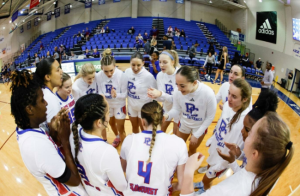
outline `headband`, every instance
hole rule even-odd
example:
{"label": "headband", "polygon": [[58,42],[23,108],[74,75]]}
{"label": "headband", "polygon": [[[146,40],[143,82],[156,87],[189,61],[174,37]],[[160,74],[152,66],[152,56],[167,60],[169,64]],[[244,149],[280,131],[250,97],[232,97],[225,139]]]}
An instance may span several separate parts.
{"label": "headband", "polygon": [[173,56],[167,52],[163,52],[160,54],[165,54],[171,58],[171,60],[174,60]]}
{"label": "headband", "polygon": [[290,150],[293,144],[293,142],[289,141],[287,145],[286,146],[287,149]]}

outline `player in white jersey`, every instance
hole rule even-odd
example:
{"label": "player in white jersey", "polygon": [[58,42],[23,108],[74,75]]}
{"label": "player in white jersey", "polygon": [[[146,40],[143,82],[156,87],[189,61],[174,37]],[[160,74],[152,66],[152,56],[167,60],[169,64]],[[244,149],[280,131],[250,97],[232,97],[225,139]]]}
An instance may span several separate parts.
{"label": "player in white jersey", "polygon": [[[243,123],[243,128],[241,131],[243,138],[244,143],[245,141],[248,136],[248,134],[255,123],[260,119],[268,112],[276,112],[276,110],[278,106],[278,98],[276,92],[275,92],[271,90],[268,90],[261,93],[260,94],[256,102],[257,104],[245,117]],[[242,149],[234,143],[226,143],[225,141],[225,146],[229,149],[229,153],[223,153],[219,150],[218,149],[218,153],[224,160],[228,161],[230,167],[233,171],[235,173],[246,166],[247,162],[247,158],[246,158],[244,153],[241,151]],[[238,156],[238,159],[243,161],[242,165],[240,167],[235,160]]]}
{"label": "player in white jersey", "polygon": [[144,61],[143,56],[140,52],[136,52],[131,56],[130,65],[131,63],[131,68],[126,69],[125,73],[128,79],[127,90],[128,98],[128,113],[132,126],[132,133],[139,133],[139,126],[143,131],[143,127],[141,125],[141,109],[144,104],[152,101],[152,99],[147,96],[147,90],[150,88],[157,88],[156,80],[154,78],[152,74],[147,71],[144,67]]}
{"label": "player in white jersey", "polygon": [[110,113],[110,118],[109,122],[112,129],[116,137],[112,144],[114,147],[118,147],[119,143],[123,141],[126,137],[125,128],[126,106],[127,89],[127,85],[128,81],[126,75],[120,70],[116,66],[114,57],[105,55],[101,60],[101,71],[96,74],[96,80],[100,94],[104,95],[109,105]]}
{"label": "player in white jersey", "polygon": [[35,78],[41,86],[44,94],[44,98],[47,102],[48,103],[47,108],[47,121],[49,124],[52,119],[60,110],[61,109],[59,100],[55,94],[53,92],[53,88],[61,86],[62,82],[62,73],[63,73],[58,62],[52,58],[48,58],[42,60],[37,67],[34,76]]}
{"label": "player in white jersey", "polygon": [[[70,122],[66,111],[63,108],[51,121],[47,126],[50,130],[48,131],[51,136],[53,132],[57,133],[57,138],[53,138],[39,125],[46,121],[47,102],[45,101],[43,92],[38,83],[32,79],[32,75],[26,70],[22,71],[15,71],[12,75],[12,84],[11,88],[12,92],[11,101],[11,111],[17,125],[17,129],[16,132],[21,156],[25,165],[29,171],[44,187],[48,195],[52,196],[56,195],[61,196],[88,196],[80,183],[80,177],[73,159],[69,143],[70,127]],[[64,153],[61,152],[52,139],[59,139],[64,147]],[[54,119],[59,119],[59,126],[57,127]]]}
{"label": "player in white jersey", "polygon": [[[209,156],[207,160],[208,165],[206,173],[204,176],[202,181],[204,190],[209,189],[213,180],[226,170],[229,166],[227,161],[223,160],[218,154],[217,148],[223,153],[228,153],[228,150],[225,146],[224,142],[230,143],[234,143],[241,148],[244,142],[242,136],[241,131],[243,127],[243,121],[245,117],[249,111],[250,98],[252,93],[251,87],[248,82],[243,79],[239,78],[239,79],[234,80],[229,89],[229,94],[228,101],[224,104],[222,113],[219,121],[216,127],[216,131],[214,134],[213,140],[209,149]],[[205,172],[204,168],[201,168],[200,172],[203,173]]]}
{"label": "player in white jersey", "polygon": [[[173,50],[164,50],[159,57],[160,69],[161,67],[161,72],[158,73],[157,78],[157,83],[158,89],[150,88],[148,91],[148,96],[153,99],[163,102],[163,105],[164,113],[168,113],[172,108],[173,104],[173,96],[175,91],[178,91],[175,79],[176,73],[180,67],[177,52]],[[173,134],[177,134],[178,128],[179,116],[174,118],[173,133]],[[167,129],[171,121],[165,121],[162,125],[162,131],[166,132]]]}
{"label": "player in white jersey", "polygon": [[176,78],[176,83],[179,91],[175,91],[173,98],[173,105],[172,110],[165,114],[166,120],[171,120],[171,119],[180,115],[179,130],[177,136],[181,137],[185,142],[191,134],[189,149],[189,155],[195,154],[196,150],[201,143],[207,131],[208,126],[212,123],[216,112],[216,102],[214,93],[212,89],[203,83],[199,82],[199,76],[198,72],[195,68],[187,66],[183,66],[177,71]]}
{"label": "player in white jersey", "polygon": [[[245,142],[244,152],[248,162],[246,167],[200,195],[203,196],[213,196],[217,195],[230,196],[234,195],[243,196],[257,196],[268,195],[272,189],[272,188],[282,173],[289,164],[293,156],[294,152],[293,144],[290,140],[290,131],[288,127],[275,112],[267,112],[264,117],[257,121],[252,128]],[[203,159],[198,161],[199,152],[189,158],[186,165],[183,186],[182,184],[181,196],[195,196],[200,194],[194,193],[193,180],[194,172],[200,165]]]}
{"label": "player in white jersey", "polygon": [[124,140],[121,150],[121,160],[124,172],[126,172],[126,177],[128,184],[127,189],[123,192],[125,196],[157,195],[164,196],[171,196],[173,175],[177,169],[178,184],[173,184],[173,191],[180,190],[182,181],[185,164],[188,157],[187,148],[185,142],[175,135],[169,135],[161,131],[161,127],[163,116],[163,110],[161,106],[158,102],[155,101],[147,103],[143,106],[141,111],[142,123],[144,129],[141,133],[129,135]]}
{"label": "player in white jersey", "polygon": [[72,94],[72,82],[71,78],[67,73],[63,73],[62,81],[62,85],[60,86],[56,92],[56,95],[59,99],[61,108],[65,108],[68,109],[68,113],[71,125],[74,122],[75,118],[74,113],[75,105],[75,101]]}
{"label": "player in white jersey", "polygon": [[102,130],[107,128],[109,119],[109,106],[103,95],[95,94],[88,94],[77,100],[75,108],[75,121],[72,126],[73,137],[70,137],[70,143],[72,147],[72,152],[80,174],[82,183],[85,187],[86,190],[89,195],[101,195],[106,196],[121,195],[121,192],[125,190],[127,186],[127,183],[122,168],[119,156],[117,150],[101,138],[101,134]]}

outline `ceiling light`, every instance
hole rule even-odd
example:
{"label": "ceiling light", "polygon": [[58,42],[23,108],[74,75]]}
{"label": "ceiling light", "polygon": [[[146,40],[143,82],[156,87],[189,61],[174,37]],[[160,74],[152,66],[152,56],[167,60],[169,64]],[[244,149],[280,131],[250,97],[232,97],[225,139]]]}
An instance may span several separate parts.
{"label": "ceiling light", "polygon": [[54,14],[54,12],[51,13]]}
{"label": "ceiling light", "polygon": [[247,2],[244,0],[244,4],[245,3]]}
{"label": "ceiling light", "polygon": [[70,8],[72,8],[72,5],[70,5]]}
{"label": "ceiling light", "polygon": [[2,28],[5,29],[5,27]]}
{"label": "ceiling light", "polygon": [[11,23],[11,21],[8,22]]}
{"label": "ceiling light", "polygon": [[38,11],[35,12],[38,13]]}
{"label": "ceiling light", "polygon": [[260,3],[262,3],[262,0],[259,0]]}
{"label": "ceiling light", "polygon": [[38,18],[39,21],[42,19]]}
{"label": "ceiling light", "polygon": [[25,21],[26,20],[23,20],[23,24]]}
{"label": "ceiling light", "polygon": [[1,4],[4,5],[6,3],[4,2]]}
{"label": "ceiling light", "polygon": [[212,3],[212,1],[210,0],[209,3]]}
{"label": "ceiling light", "polygon": [[52,3],[55,4],[56,4],[56,2]]}

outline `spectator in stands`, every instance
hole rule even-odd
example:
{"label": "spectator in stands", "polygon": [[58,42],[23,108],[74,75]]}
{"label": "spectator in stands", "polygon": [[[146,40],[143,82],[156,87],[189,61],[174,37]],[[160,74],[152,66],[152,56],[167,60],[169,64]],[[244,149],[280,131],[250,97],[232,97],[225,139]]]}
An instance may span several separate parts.
{"label": "spectator in stands", "polygon": [[94,59],[95,58],[99,58],[100,56],[100,55],[99,51],[95,48],[93,54]]}
{"label": "spectator in stands", "polygon": [[150,54],[151,47],[149,41],[148,43],[147,39],[145,39],[143,40],[144,44],[144,54]]}
{"label": "spectator in stands", "polygon": [[180,31],[178,28],[176,31],[175,29],[175,35],[176,37],[180,37],[181,32]]}
{"label": "spectator in stands", "polygon": [[270,89],[273,82],[274,75],[273,74],[271,70],[272,64],[268,62],[267,63],[267,64],[263,79],[261,82],[261,91],[267,91],[265,90]]}
{"label": "spectator in stands", "polygon": [[44,46],[42,42],[40,40],[40,50],[43,50],[44,48]]}
{"label": "spectator in stands", "polygon": [[159,53],[160,52],[156,51],[152,53],[151,58],[151,62],[149,66],[149,72],[154,76],[155,80],[157,75],[161,70],[159,64]]}
{"label": "spectator in stands", "polygon": [[98,26],[96,30],[96,34],[100,34],[101,30],[99,26]]}
{"label": "spectator in stands", "polygon": [[71,55],[69,59],[72,60],[73,60],[77,59],[77,55],[75,55],[73,51],[71,51]]}
{"label": "spectator in stands", "polygon": [[54,49],[54,53],[53,58],[59,62],[60,62],[60,57],[58,52],[58,48],[56,46]]}
{"label": "spectator in stands", "polygon": [[197,48],[199,44],[197,41],[192,47],[191,45],[191,48],[189,50],[189,56],[191,60],[194,58],[195,58],[197,52]]}
{"label": "spectator in stands", "polygon": [[180,33],[180,31],[176,26],[174,29],[175,32],[179,31]]}
{"label": "spectator in stands", "polygon": [[167,30],[167,34],[166,35],[170,37],[173,37],[173,29],[170,25]]}
{"label": "spectator in stands", "polygon": [[90,50],[86,48],[84,55],[85,55],[87,59],[88,58],[93,55],[88,51]]}
{"label": "spectator in stands", "polygon": [[64,52],[62,56],[62,60],[65,61],[63,60],[68,60],[68,57],[65,52]]}
{"label": "spectator in stands", "polygon": [[157,51],[157,41],[155,36],[152,36],[152,39],[150,45],[151,47],[150,54],[151,56],[153,52],[156,51]]}
{"label": "spectator in stands", "polygon": [[40,58],[39,58],[37,53],[35,53],[35,66],[39,66],[38,65],[40,61]]}
{"label": "spectator in stands", "polygon": [[85,34],[85,39],[88,40],[89,40],[90,35],[91,33],[89,29],[88,28],[87,26]]}
{"label": "spectator in stands", "polygon": [[168,40],[167,36],[165,34],[163,37],[164,42],[163,40],[163,50],[171,50],[172,45],[172,41]]}
{"label": "spectator in stands", "polygon": [[150,36],[153,37],[154,35],[155,39],[156,39],[158,32],[158,31],[154,25],[150,31]]}
{"label": "spectator in stands", "polygon": [[176,45],[173,39],[172,41],[171,50],[176,50]]}
{"label": "spectator in stands", "polygon": [[291,86],[292,86],[293,72],[291,69],[288,75],[287,86],[287,90],[291,92],[292,91]]}
{"label": "spectator in stands", "polygon": [[210,43],[210,45],[208,51],[208,52],[212,52],[210,53],[213,54],[215,53],[215,49],[213,43]]}
{"label": "spectator in stands", "polygon": [[182,37],[186,37],[186,35],[183,29],[182,28],[180,35]]}
{"label": "spectator in stands", "polygon": [[143,35],[142,37],[140,33],[139,32],[138,37],[139,39],[143,41]]}
{"label": "spectator in stands", "polygon": [[[255,66],[255,70],[256,68],[258,72],[259,71],[261,70],[262,63],[261,58],[257,58],[259,59],[257,60]],[[258,74],[257,72],[256,74]]]}
{"label": "spectator in stands", "polygon": [[241,58],[241,62],[242,66],[251,67],[250,63],[249,62],[248,53],[247,53]]}
{"label": "spectator in stands", "polygon": [[203,66],[203,69],[206,65],[206,77],[209,76],[211,76],[212,67],[215,66],[216,66],[215,56],[211,54],[214,54],[210,51],[209,50],[207,57],[206,55],[206,60]]}
{"label": "spectator in stands", "polygon": [[105,32],[105,30],[103,26],[100,32],[102,34],[106,33]]}
{"label": "spectator in stands", "polygon": [[135,30],[133,26],[128,30],[127,34],[129,34],[133,35],[135,32]]}
{"label": "spectator in stands", "polygon": [[59,48],[59,51],[60,59],[62,59],[62,57],[65,52],[65,48],[63,44],[61,44]]}
{"label": "spectator in stands", "polygon": [[207,42],[210,43],[214,43],[214,40],[212,36],[208,36],[208,38]]}
{"label": "spectator in stands", "polygon": [[110,33],[110,30],[108,26],[107,25],[105,32],[106,33]]}
{"label": "spectator in stands", "polygon": [[150,40],[150,37],[146,31],[143,37],[143,39],[146,39],[147,41]]}
{"label": "spectator in stands", "polygon": [[51,56],[49,51],[47,51],[46,58],[51,58]]}
{"label": "spectator in stands", "polygon": [[232,65],[239,64],[240,64],[241,58],[238,52],[235,52],[234,56],[231,62]]}
{"label": "spectator in stands", "polygon": [[138,36],[136,36],[134,44],[134,46],[137,50],[138,52],[139,50],[139,48],[143,47],[143,41],[138,38]]}

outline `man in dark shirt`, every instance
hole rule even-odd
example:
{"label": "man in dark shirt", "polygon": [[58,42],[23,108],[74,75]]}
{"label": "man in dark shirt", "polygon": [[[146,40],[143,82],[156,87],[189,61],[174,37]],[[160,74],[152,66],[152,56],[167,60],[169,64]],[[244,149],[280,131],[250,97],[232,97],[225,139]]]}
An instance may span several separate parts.
{"label": "man in dark shirt", "polygon": [[105,32],[106,33],[110,33],[110,30],[108,26],[107,25]]}
{"label": "man in dark shirt", "polygon": [[256,61],[256,67],[255,68],[259,70],[261,70],[261,64],[262,66],[261,58],[257,58],[259,59]]}
{"label": "man in dark shirt", "polygon": [[245,55],[246,56],[243,56],[241,60],[242,62],[242,66],[250,67],[249,59],[248,54],[247,52]]}
{"label": "man in dark shirt", "polygon": [[155,39],[158,33],[158,31],[154,25],[153,27],[150,31],[150,37],[155,36]]}
{"label": "man in dark shirt", "polygon": [[171,50],[172,45],[172,41],[168,40],[167,36],[164,36],[163,39],[164,40],[163,43],[163,50]]}
{"label": "man in dark shirt", "polygon": [[143,40],[144,44],[144,54],[150,54],[150,50],[151,48],[150,43],[146,40],[148,39],[145,39]]}
{"label": "man in dark shirt", "polygon": [[189,50],[189,56],[191,60],[194,58],[195,58],[197,50],[197,48],[199,44],[196,42]]}
{"label": "man in dark shirt", "polygon": [[135,32],[135,30],[133,26],[128,30],[128,32],[126,33],[133,35]]}
{"label": "man in dark shirt", "polygon": [[100,54],[97,49],[94,49],[93,56],[95,58],[99,58],[100,56]]}
{"label": "man in dark shirt", "polygon": [[288,75],[287,85],[287,89],[288,91],[292,91],[291,86],[292,86],[293,72],[292,70],[291,70]]}

